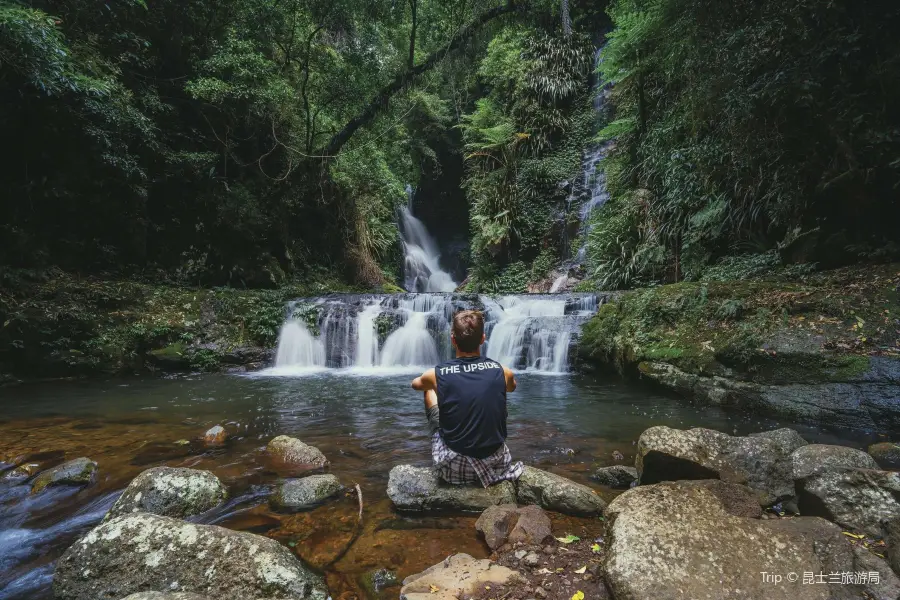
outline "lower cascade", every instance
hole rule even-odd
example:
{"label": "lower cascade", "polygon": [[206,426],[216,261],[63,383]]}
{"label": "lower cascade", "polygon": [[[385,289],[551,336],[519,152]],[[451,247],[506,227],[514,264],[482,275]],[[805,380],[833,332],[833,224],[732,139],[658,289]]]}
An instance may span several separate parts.
{"label": "lower cascade", "polygon": [[288,304],[286,321],[281,327],[274,370],[290,373],[292,369],[328,368],[364,368],[429,367],[451,358],[450,327],[452,315],[459,310],[474,309],[484,311],[487,342],[482,349],[484,354],[513,369],[550,373],[562,373],[568,371],[570,349],[577,341],[581,325],[596,312],[603,298],[594,294],[514,295],[493,298],[485,295],[445,293],[411,293],[388,295],[333,295],[295,300]]}

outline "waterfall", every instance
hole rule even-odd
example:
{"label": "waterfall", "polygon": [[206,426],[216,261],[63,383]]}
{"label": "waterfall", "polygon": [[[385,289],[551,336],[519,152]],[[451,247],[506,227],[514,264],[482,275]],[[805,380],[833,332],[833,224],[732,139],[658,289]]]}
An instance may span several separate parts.
{"label": "waterfall", "polygon": [[411,187],[407,186],[409,201],[408,205],[400,209],[400,231],[404,254],[404,287],[411,292],[451,292],[455,290],[457,285],[449,274],[440,268],[439,261],[439,251],[436,243],[420,220],[412,214],[412,203],[413,191]]}
{"label": "waterfall", "polygon": [[592,294],[510,295],[495,299],[489,296],[446,293],[420,293],[416,294],[332,295],[295,301],[318,312],[318,337],[314,336],[301,321],[290,318],[285,321],[280,334],[273,375],[292,374],[297,367],[358,368],[366,372],[388,372],[392,369],[423,370],[451,358],[450,327],[452,315],[461,309],[478,309],[484,312],[487,341],[483,349],[484,354],[515,370],[548,373],[562,373],[568,370],[570,349],[578,340],[581,325],[594,314],[603,298]]}

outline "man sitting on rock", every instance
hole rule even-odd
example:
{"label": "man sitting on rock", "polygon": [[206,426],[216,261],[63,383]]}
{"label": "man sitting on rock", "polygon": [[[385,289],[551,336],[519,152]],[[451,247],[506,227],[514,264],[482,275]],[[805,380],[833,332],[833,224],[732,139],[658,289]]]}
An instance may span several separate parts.
{"label": "man sitting on rock", "polygon": [[506,480],[515,481],[525,471],[522,462],[513,463],[509,450],[505,443],[507,435],[507,393],[515,391],[517,384],[512,371],[491,359],[481,356],[480,349],[485,340],[483,315],[477,311],[461,311],[453,316],[451,339],[457,357],[429,370],[412,381],[413,389],[424,392],[425,409],[432,437],[432,458],[441,478],[452,484],[480,483],[484,487]]}

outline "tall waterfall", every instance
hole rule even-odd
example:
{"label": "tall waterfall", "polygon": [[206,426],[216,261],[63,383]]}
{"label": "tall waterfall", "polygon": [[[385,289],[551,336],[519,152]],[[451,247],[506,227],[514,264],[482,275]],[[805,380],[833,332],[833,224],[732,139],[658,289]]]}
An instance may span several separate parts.
{"label": "tall waterfall", "polygon": [[411,292],[451,292],[455,290],[457,285],[449,274],[440,268],[439,261],[440,254],[436,243],[430,235],[422,222],[412,214],[412,205],[413,191],[411,186],[407,186],[407,193],[409,197],[408,205],[400,209],[400,231],[404,254],[404,287]]}
{"label": "tall waterfall", "polygon": [[282,327],[275,364],[278,373],[290,373],[291,369],[316,367],[365,369],[428,368],[451,357],[450,324],[453,313],[464,308],[484,311],[487,341],[483,349],[486,355],[513,369],[549,373],[560,373],[568,371],[570,350],[577,340],[581,325],[596,312],[601,299],[593,294],[537,295],[510,295],[495,299],[488,296],[442,293],[388,295],[336,295],[297,300],[289,305],[289,314],[293,314],[298,305],[317,312],[318,337],[299,321],[289,318]]}

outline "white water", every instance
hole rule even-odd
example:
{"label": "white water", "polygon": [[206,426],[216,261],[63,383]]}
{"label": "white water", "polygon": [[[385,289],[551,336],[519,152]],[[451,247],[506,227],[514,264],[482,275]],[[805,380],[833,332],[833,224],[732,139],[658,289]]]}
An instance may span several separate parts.
{"label": "white water", "polygon": [[422,222],[412,214],[411,204],[413,193],[411,186],[407,186],[407,190],[410,200],[410,205],[400,208],[400,231],[404,252],[404,284],[406,289],[411,292],[453,292],[457,286],[450,274],[441,269],[439,262],[440,254],[436,243],[430,235]]}
{"label": "white water", "polygon": [[564,274],[555,279],[549,291],[549,293],[553,294],[558,292],[568,281],[568,275]]}
{"label": "white water", "polygon": [[[483,348],[484,354],[513,369],[549,373],[567,372],[569,350],[581,326],[598,308],[598,298],[593,295],[562,295],[506,296],[498,299],[447,294],[424,293],[399,295],[333,296],[307,300],[318,310],[321,335],[316,339],[300,321],[290,319],[285,322],[280,335],[275,367],[261,373],[265,375],[295,375],[327,368],[351,369],[360,374],[372,373],[385,374],[400,369],[427,368],[451,358],[450,323],[453,312],[467,308],[484,308],[487,342]],[[376,321],[380,314],[396,324],[383,343],[379,343]]]}

